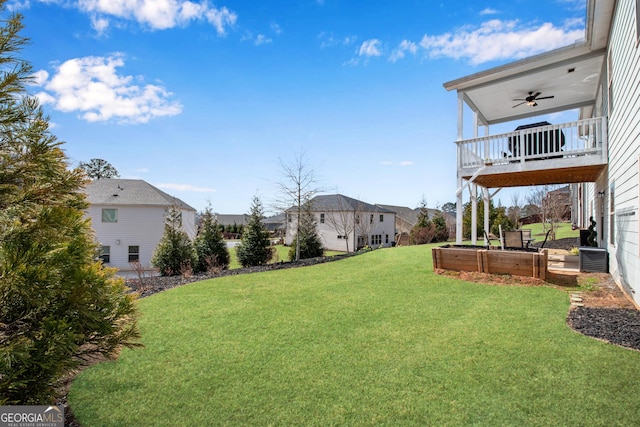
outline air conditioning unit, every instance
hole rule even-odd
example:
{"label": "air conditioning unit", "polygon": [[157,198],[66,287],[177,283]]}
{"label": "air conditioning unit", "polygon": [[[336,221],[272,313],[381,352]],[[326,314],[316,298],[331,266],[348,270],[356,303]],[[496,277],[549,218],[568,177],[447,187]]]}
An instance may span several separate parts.
{"label": "air conditioning unit", "polygon": [[608,254],[605,248],[587,247],[579,247],[579,267],[581,272],[608,272]]}

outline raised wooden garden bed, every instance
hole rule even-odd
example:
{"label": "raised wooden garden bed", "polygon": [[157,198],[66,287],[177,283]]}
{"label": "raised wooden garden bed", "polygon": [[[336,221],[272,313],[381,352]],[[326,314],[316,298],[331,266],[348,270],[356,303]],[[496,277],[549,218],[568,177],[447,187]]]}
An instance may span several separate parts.
{"label": "raised wooden garden bed", "polygon": [[493,274],[507,274],[546,279],[548,254],[546,248],[539,252],[512,250],[499,250],[487,249],[486,247],[457,245],[457,246],[446,245],[439,247],[433,248],[432,252],[434,269],[442,269],[460,271],[475,271]]}

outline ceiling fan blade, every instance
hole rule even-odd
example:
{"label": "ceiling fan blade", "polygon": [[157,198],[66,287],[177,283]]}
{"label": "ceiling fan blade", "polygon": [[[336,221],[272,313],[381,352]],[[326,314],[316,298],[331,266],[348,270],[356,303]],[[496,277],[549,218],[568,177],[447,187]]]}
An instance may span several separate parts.
{"label": "ceiling fan blade", "polygon": [[[530,96],[534,96],[533,97],[535,100],[540,94],[541,96],[541,92],[538,92]],[[531,95],[531,92],[530,93]]]}
{"label": "ceiling fan blade", "polygon": [[525,101],[527,100],[523,98],[520,98],[516,99],[512,99],[512,101]]}
{"label": "ceiling fan blade", "polygon": [[522,102],[517,104],[511,107],[513,108],[517,107],[526,103],[526,101],[524,101]]}
{"label": "ceiling fan blade", "polygon": [[537,98],[535,99],[538,100],[549,99],[554,98],[553,94],[552,96],[548,96]]}

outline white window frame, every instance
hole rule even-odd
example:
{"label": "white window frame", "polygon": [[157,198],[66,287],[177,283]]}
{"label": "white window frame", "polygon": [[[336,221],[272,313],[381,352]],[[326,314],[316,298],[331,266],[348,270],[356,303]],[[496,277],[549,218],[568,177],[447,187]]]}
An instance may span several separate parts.
{"label": "white window frame", "polygon": [[106,223],[117,223],[118,221],[118,209],[116,208],[103,208],[101,211],[101,222]]}

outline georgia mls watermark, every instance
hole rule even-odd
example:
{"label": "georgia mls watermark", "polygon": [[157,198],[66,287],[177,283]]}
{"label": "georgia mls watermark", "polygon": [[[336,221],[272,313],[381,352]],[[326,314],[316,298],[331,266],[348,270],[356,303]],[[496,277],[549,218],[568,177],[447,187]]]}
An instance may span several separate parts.
{"label": "georgia mls watermark", "polygon": [[45,405],[43,406],[0,406],[0,427],[64,427],[64,411],[62,405],[50,406]]}

